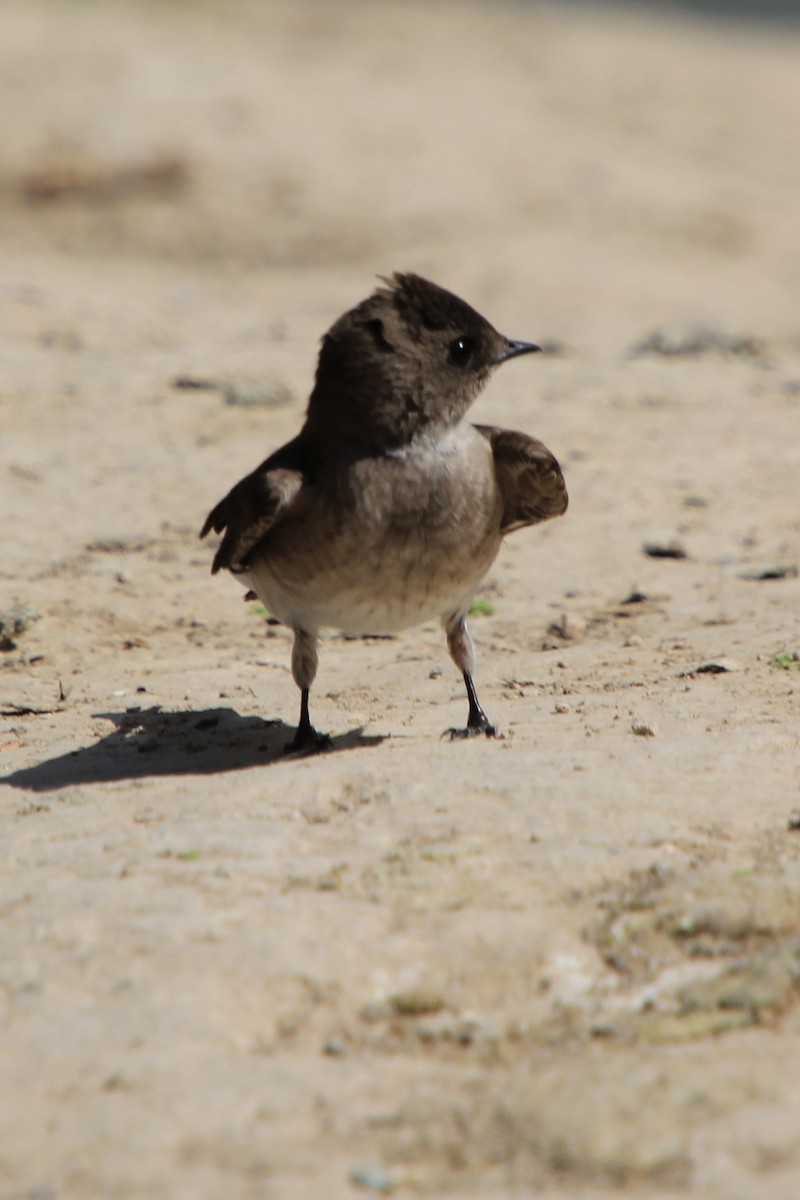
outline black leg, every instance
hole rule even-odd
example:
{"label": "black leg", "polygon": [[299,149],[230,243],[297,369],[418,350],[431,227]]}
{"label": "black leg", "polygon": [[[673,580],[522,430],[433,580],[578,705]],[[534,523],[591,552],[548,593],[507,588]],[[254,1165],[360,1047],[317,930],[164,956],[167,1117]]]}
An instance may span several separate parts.
{"label": "black leg", "polygon": [[330,736],[318,733],[311,724],[309,712],[309,687],[301,688],[301,707],[299,723],[293,740],[285,746],[286,753],[314,753],[329,748],[332,744]]}
{"label": "black leg", "polygon": [[472,677],[468,672],[464,672],[464,677],[469,703],[469,708],[467,728],[471,733],[484,733],[488,736],[496,736],[496,730],[489,721],[478,700]]}
{"label": "black leg", "polygon": [[467,725],[462,729],[453,728],[446,731],[451,740],[468,738],[482,734],[492,738],[502,737],[488,719],[478,700],[474,684],[471,675],[467,670],[463,674],[469,702],[469,709]]}

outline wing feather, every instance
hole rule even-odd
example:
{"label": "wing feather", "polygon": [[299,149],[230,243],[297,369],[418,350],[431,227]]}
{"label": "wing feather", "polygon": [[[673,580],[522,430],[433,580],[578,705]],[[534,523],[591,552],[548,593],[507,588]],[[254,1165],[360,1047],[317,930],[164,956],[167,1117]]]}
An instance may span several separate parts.
{"label": "wing feather", "polygon": [[521,432],[480,425],[476,429],[491,443],[497,479],[503,499],[503,511],[501,521],[501,534],[562,515],[567,510],[568,496],[562,472],[556,459],[543,443]]}
{"label": "wing feather", "polygon": [[202,539],[212,530],[223,535],[222,542],[216,552],[211,569],[214,574],[224,567],[238,573],[246,569],[247,559],[277,523],[296,510],[308,497],[313,481],[309,464],[303,461],[302,448],[294,440],[262,463],[258,468],[239,482],[210,512],[200,533]]}

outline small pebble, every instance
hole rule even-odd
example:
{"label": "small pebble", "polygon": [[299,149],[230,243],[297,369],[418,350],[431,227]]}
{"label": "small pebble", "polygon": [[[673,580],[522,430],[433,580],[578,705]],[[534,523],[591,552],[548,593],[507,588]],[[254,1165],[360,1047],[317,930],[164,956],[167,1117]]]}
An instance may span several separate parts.
{"label": "small pebble", "polygon": [[390,997],[390,1003],[394,1012],[399,1015],[406,1016],[418,1016],[431,1014],[441,1011],[445,1006],[445,999],[437,992],[422,987],[408,990]]}
{"label": "small pebble", "polygon": [[179,390],[218,390],[219,384],[214,380],[188,374],[182,374],[175,377],[171,380],[171,386]]}
{"label": "small pebble", "polygon": [[786,565],[778,565],[755,571],[748,571],[740,574],[740,578],[752,581],[768,581],[789,579],[798,577],[798,568],[796,564],[790,564]]}
{"label": "small pebble", "polygon": [[643,547],[643,553],[649,557],[663,559],[684,560],[688,558],[688,554],[684,546],[677,539],[667,543],[645,543]]}
{"label": "small pebble", "polygon": [[793,832],[800,831],[800,810],[793,810],[790,814],[787,823],[787,829]]}
{"label": "small pebble", "polygon": [[652,737],[656,736],[656,730],[654,725],[647,723],[634,722],[631,726],[631,732],[635,735],[641,737]]}
{"label": "small pebble", "polygon": [[558,714],[566,714],[572,711],[571,707],[572,706],[564,702],[557,702],[554,707],[554,712]]}
{"label": "small pebble", "polygon": [[696,668],[695,674],[720,674],[734,672],[741,669],[741,665],[737,660],[727,657],[721,657],[717,659],[703,664]]}
{"label": "small pebble", "polygon": [[610,1022],[600,1022],[590,1027],[590,1033],[593,1038],[613,1038],[618,1032],[617,1026]]}

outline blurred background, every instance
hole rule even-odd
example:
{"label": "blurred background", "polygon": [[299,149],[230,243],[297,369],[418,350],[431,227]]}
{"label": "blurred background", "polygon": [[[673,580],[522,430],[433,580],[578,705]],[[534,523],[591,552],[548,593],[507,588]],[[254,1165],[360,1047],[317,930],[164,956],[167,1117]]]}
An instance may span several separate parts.
{"label": "blurred background", "polygon": [[541,3],[391,3],[254,0],[199,4],[81,0],[6,0],[0,11],[0,97],[3,129],[0,242],[10,254],[104,260],[117,256],[204,272],[320,272],[320,284],[342,269],[362,290],[375,273],[398,267],[426,269],[488,303],[507,288],[528,295],[539,336],[613,335],[620,319],[721,319],[785,332],[796,324],[793,301],[799,277],[796,200],[800,183],[798,25],[761,19],[799,9],[788,3]]}

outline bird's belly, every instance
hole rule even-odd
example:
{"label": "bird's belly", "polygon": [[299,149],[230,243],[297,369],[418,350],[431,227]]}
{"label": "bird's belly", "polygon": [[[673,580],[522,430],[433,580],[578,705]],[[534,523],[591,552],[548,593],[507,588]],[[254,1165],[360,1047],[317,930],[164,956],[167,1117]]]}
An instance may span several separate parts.
{"label": "bird's belly", "polygon": [[329,627],[351,634],[379,634],[399,631],[465,609],[499,549],[499,537],[485,537],[475,544],[451,543],[442,546],[420,543],[412,535],[406,540],[391,538],[382,546],[372,546],[367,554],[363,543],[341,538],[318,548],[316,554],[269,555],[253,565],[242,582],[253,589],[271,612],[284,623],[310,629]]}
{"label": "bird's belly", "polygon": [[280,621],[312,630],[327,626],[354,634],[395,632],[467,608],[474,591],[496,556],[500,543],[501,503],[488,442],[471,427],[464,427],[436,444],[424,445],[382,463],[380,475],[357,464],[339,489],[320,489],[319,502],[298,521],[282,523],[243,579]]}

